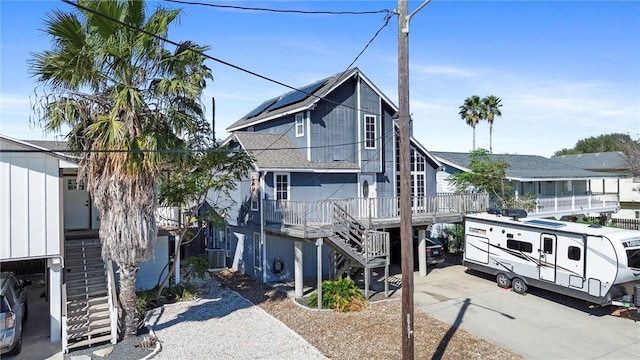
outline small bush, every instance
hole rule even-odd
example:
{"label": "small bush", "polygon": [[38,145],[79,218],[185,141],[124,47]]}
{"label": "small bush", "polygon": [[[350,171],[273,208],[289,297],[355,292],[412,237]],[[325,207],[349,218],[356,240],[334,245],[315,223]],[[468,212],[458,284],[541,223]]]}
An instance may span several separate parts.
{"label": "small bush", "polygon": [[455,225],[447,229],[448,239],[448,249],[451,253],[455,253],[461,251],[463,246],[464,238],[464,227],[460,224],[455,224]]}
{"label": "small bush", "polygon": [[166,290],[167,294],[167,297],[174,301],[188,301],[198,299],[202,296],[200,289],[196,286],[192,284],[188,283],[181,283],[171,287]]}
{"label": "small bush", "polygon": [[138,290],[136,300],[136,313],[137,317],[141,319],[145,316],[147,311],[151,309],[150,303],[151,305],[155,299],[156,292],[153,288],[149,290],[139,291]]}
{"label": "small bush", "polygon": [[[366,308],[366,299],[360,290],[351,279],[341,277],[334,281],[328,280],[323,281],[322,286],[322,290],[323,294],[322,299],[322,306],[342,312],[355,311],[359,311]],[[317,307],[318,303],[318,294],[317,291],[311,294],[308,301],[308,305],[312,307]]]}
{"label": "small bush", "polygon": [[203,279],[208,277],[211,275],[208,271],[209,264],[206,258],[199,256],[193,256],[186,259],[182,262],[182,274],[184,278],[187,282],[197,279]]}

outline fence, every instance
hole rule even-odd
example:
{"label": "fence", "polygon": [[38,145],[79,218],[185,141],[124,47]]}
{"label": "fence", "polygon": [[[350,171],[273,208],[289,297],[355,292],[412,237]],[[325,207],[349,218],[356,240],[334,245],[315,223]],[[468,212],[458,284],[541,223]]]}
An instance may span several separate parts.
{"label": "fence", "polygon": [[[612,218],[611,223],[618,227],[623,229],[636,230],[640,230],[640,219],[628,219]],[[599,217],[590,217],[586,218],[589,221],[599,221],[602,219]]]}

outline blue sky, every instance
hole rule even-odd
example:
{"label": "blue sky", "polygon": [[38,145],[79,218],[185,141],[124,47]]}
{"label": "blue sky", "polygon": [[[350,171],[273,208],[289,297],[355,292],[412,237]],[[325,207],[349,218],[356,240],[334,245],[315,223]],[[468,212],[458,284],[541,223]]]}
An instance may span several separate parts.
{"label": "blue sky", "polygon": [[[634,139],[640,138],[640,1],[454,1],[434,0],[411,19],[409,39],[410,81],[410,106],[414,121],[414,136],[430,150],[467,152],[472,149],[472,129],[458,116],[458,107],[471,95],[495,95],[501,97],[503,116],[495,120],[493,131],[493,153],[531,154],[550,156],[557,150],[573,147],[578,140],[609,133],[627,133]],[[169,38],[176,41],[191,40],[211,47],[207,54],[295,87],[300,87],[345,70],[384,22],[384,15],[312,15],[251,12],[154,1],[147,3],[150,9],[158,5],[183,9],[180,25],[171,29]],[[47,12],[54,8],[70,11],[72,7],[59,1],[2,1],[0,5],[0,133],[19,139],[55,138],[30,122],[32,98],[37,85],[28,73],[27,61],[32,53],[49,49],[49,39],[40,31]],[[213,96],[216,100],[216,137],[226,137],[225,128],[265,100],[289,90],[283,87],[209,60],[215,80],[207,85],[204,102],[209,105]],[[355,64],[397,105],[397,15],[393,17]],[[398,1],[209,1],[218,4],[286,9],[352,11],[395,9]],[[485,121],[476,127],[476,146],[489,149],[489,126]],[[414,10],[423,1],[409,1],[409,11]]]}

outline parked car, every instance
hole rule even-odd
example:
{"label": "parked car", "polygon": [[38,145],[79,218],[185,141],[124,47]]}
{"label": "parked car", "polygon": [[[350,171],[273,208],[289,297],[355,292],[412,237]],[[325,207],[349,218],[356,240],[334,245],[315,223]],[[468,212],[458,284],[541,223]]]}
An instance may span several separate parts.
{"label": "parked car", "polygon": [[427,264],[438,264],[444,262],[445,256],[444,250],[442,245],[430,239],[426,239],[426,256]]}
{"label": "parked car", "polygon": [[13,272],[0,272],[0,279],[0,354],[8,354],[12,355],[19,354],[22,349],[22,334],[23,326],[28,317],[28,309],[27,292],[22,281],[18,280]]}

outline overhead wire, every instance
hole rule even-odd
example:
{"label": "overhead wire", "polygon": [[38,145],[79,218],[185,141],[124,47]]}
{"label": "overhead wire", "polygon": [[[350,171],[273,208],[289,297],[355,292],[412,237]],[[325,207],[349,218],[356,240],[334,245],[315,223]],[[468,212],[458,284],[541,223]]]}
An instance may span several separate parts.
{"label": "overhead wire", "polygon": [[233,5],[226,5],[207,3],[193,1],[173,0],[164,0],[167,2],[191,5],[205,6],[209,7],[240,10],[255,11],[282,13],[292,13],[318,15],[365,15],[385,13],[389,13],[393,11],[387,9],[366,11],[314,11],[308,10],[286,9],[263,8],[257,7],[249,7]]}

